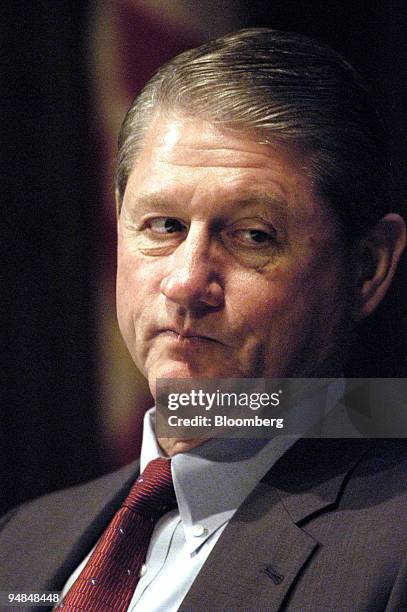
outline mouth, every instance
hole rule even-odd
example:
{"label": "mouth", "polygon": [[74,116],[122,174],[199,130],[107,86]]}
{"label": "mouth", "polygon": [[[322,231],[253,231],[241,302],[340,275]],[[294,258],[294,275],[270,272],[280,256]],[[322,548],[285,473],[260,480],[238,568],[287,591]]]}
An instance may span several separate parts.
{"label": "mouth", "polygon": [[205,335],[197,332],[191,331],[179,331],[175,329],[171,328],[167,328],[159,331],[159,335],[165,336],[172,342],[176,343],[181,346],[205,344],[211,343],[214,344],[222,344],[220,341],[210,336]]}

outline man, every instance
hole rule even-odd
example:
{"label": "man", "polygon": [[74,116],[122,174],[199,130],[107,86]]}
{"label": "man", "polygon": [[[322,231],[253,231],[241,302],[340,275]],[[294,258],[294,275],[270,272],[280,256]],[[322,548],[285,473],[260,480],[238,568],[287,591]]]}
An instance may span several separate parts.
{"label": "man", "polygon": [[[230,35],[179,56],[158,72],[129,110],[121,131],[117,181],[118,233],[117,307],[120,329],[134,361],[147,378],[154,396],[158,378],[206,378],[341,377],[356,323],[376,310],[390,285],[405,244],[405,224],[387,200],[388,168],[382,127],[361,80],[344,60],[326,47],[301,36],[266,30],[247,30]],[[153,410],[146,414],[140,471],[157,456],[170,456],[178,507],[165,515],[155,527],[145,561],[126,610],[313,610],[399,610],[407,608],[406,555],[407,449],[402,441],[276,438],[270,441],[155,438]],[[0,587],[4,590],[65,590],[67,609],[123,609],[120,604],[75,604],[75,580],[85,575],[90,589],[98,583],[98,575],[85,574],[106,528],[127,493],[140,468],[134,465],[92,483],[46,497],[13,511],[4,519],[0,542],[4,557]],[[341,396],[335,385],[327,401],[329,410]]]}

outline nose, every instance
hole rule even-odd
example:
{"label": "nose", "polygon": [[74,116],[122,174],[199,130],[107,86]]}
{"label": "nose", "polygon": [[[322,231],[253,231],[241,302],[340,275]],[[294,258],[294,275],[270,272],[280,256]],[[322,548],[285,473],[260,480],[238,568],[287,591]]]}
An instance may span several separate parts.
{"label": "nose", "polygon": [[203,228],[195,228],[191,227],[186,238],[173,253],[170,259],[168,272],[161,281],[160,289],[167,299],[189,311],[200,311],[208,309],[216,309],[222,306],[224,302],[224,293],[217,259],[213,252],[217,245],[211,245],[211,240]]}

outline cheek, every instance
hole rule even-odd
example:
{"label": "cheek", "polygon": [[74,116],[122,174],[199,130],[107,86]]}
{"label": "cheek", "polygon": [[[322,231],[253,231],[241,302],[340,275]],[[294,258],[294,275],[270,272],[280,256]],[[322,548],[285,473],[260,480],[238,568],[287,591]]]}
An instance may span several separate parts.
{"label": "cheek", "polygon": [[267,341],[268,337],[276,332],[276,328],[283,325],[292,314],[292,310],[296,308],[294,298],[297,292],[295,279],[287,278],[287,271],[276,267],[272,273],[251,275],[236,287],[241,289],[234,292],[229,302],[229,312],[235,321],[240,320],[241,325],[247,335],[257,340]]}
{"label": "cheek", "polygon": [[143,281],[139,278],[141,268],[135,258],[129,254],[126,250],[119,245],[116,290],[117,312],[120,329],[123,335],[129,332],[129,327],[133,318],[134,313],[137,311],[139,304],[140,288],[143,287]]}
{"label": "cheek", "polygon": [[324,262],[313,260],[305,267],[298,266],[276,267],[271,274],[257,275],[256,279],[250,279],[245,285],[245,290],[236,296],[236,303],[240,304],[242,319],[246,318],[249,327],[258,335],[262,333],[265,339],[277,333],[286,338],[295,333],[300,335],[310,328],[329,326],[329,319],[336,316],[343,309],[346,299],[342,277],[342,269],[336,265],[328,265]]}
{"label": "cheek", "polygon": [[119,243],[116,294],[119,326],[122,333],[127,335],[145,321],[153,311],[153,297],[160,294],[161,267],[159,260],[147,259],[142,256],[133,254]]}
{"label": "cheek", "polygon": [[132,285],[132,278],[129,267],[123,259],[119,257],[118,260],[118,264],[116,286],[116,298],[117,316],[120,330],[125,340],[129,336],[130,330],[131,314],[134,304]]}
{"label": "cheek", "polygon": [[291,297],[293,306],[287,305],[288,308],[292,308],[292,318],[289,322],[297,331],[298,337],[306,341],[310,351],[324,351],[327,346],[339,342],[344,331],[344,323],[347,317],[348,307],[348,295],[344,265],[340,257],[336,257],[321,253],[321,257],[311,262],[308,270],[302,273]]}

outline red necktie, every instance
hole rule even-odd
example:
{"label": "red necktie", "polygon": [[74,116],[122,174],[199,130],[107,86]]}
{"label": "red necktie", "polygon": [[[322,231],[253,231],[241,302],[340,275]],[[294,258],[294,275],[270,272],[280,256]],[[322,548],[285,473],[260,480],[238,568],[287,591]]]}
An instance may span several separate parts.
{"label": "red necktie", "polygon": [[176,506],[174,489],[172,480],[170,459],[159,458],[150,462],[133,486],[128,496],[101,537],[86,565],[60,605],[57,609],[65,611],[108,612],[106,611],[123,612],[127,610],[138,582],[141,568],[145,560],[149,544],[154,527],[159,518],[167,511]]}

